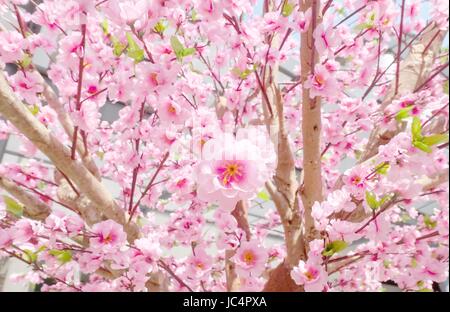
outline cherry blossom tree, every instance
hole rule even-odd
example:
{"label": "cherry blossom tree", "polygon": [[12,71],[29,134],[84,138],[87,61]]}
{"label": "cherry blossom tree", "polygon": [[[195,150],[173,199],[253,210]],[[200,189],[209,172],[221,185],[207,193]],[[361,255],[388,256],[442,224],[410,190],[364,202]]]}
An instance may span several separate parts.
{"label": "cherry blossom tree", "polygon": [[[258,0],[66,0],[0,0],[3,25],[0,34],[0,138],[19,140],[25,162],[0,164],[0,257],[12,257],[28,264],[32,270],[23,277],[47,291],[381,291],[386,281],[405,291],[430,291],[448,278],[449,234],[448,181],[448,50],[444,41],[448,30],[448,1],[390,0],[264,0],[260,11]],[[117,118],[112,123],[101,117],[105,104],[120,108]],[[249,222],[248,214],[264,205],[270,208],[260,222]],[[267,242],[268,232],[279,228],[285,239],[274,245]],[[36,53],[48,55],[49,68],[41,68],[34,63]],[[163,223],[154,216],[161,211],[169,216]],[[111,182],[121,190],[116,195],[111,191]],[[433,210],[420,208],[429,202]],[[280,78],[286,72],[290,81]],[[215,230],[208,229],[211,220]]]}

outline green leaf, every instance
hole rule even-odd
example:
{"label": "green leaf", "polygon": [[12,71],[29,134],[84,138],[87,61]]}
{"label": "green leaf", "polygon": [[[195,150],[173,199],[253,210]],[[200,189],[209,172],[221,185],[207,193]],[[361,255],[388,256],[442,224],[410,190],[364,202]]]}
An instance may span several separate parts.
{"label": "green leaf", "polygon": [[431,153],[432,151],[432,149],[427,145],[422,142],[418,141],[413,141],[413,146],[427,153]]}
{"label": "green leaf", "polygon": [[171,46],[173,50],[177,57],[177,58],[181,57],[182,52],[183,54],[184,47],[183,45],[176,36],[172,36],[170,40],[171,44]]}
{"label": "green leaf", "polygon": [[24,257],[25,255],[25,260],[31,263],[32,263],[36,262],[37,258],[37,253],[34,252],[30,250],[26,249],[24,250],[23,250],[25,254]]}
{"label": "green leaf", "polygon": [[194,48],[185,48],[182,53],[183,58],[184,57],[194,54],[196,51],[196,49]]}
{"label": "green leaf", "polygon": [[105,153],[101,151],[97,151],[96,153],[97,157],[101,160],[105,159],[104,158]]}
{"label": "green leaf", "polygon": [[390,168],[390,164],[386,162],[384,162],[380,164],[375,167],[375,171],[380,174],[384,174],[383,175],[387,173]]}
{"label": "green leaf", "polygon": [[167,25],[163,18],[162,20],[159,20],[153,28],[155,32],[162,35],[167,28]]}
{"label": "green leaf", "polygon": [[373,28],[374,24],[372,23],[371,23],[366,22],[362,23],[356,26],[355,28],[360,31]]}
{"label": "green leaf", "polygon": [[105,35],[109,34],[109,27],[108,22],[105,18],[101,24],[101,27],[103,31],[103,32]]}
{"label": "green leaf", "polygon": [[45,182],[41,181],[39,181],[37,185],[38,189],[43,190],[45,190],[47,186],[47,184]]}
{"label": "green leaf", "polygon": [[408,117],[410,112],[414,107],[413,105],[406,107],[402,109],[397,113],[396,117],[395,117],[397,121],[400,121]]}
{"label": "green leaf", "polygon": [[269,201],[270,199],[270,195],[264,191],[260,191],[262,192],[259,192],[257,196],[259,196],[257,197],[265,201]]}
{"label": "green leaf", "polygon": [[419,289],[418,292],[433,292],[433,290],[431,289],[425,288],[421,288],[423,289]]}
{"label": "green leaf", "polygon": [[122,54],[126,48],[126,45],[120,42],[116,37],[112,36],[111,39],[111,40],[113,44],[113,51],[114,55],[118,57],[122,55]]}
{"label": "green leaf", "polygon": [[191,18],[192,22],[193,22],[197,21],[198,17],[198,15],[197,11],[193,9],[191,14]]}
{"label": "green leaf", "polygon": [[432,230],[433,229],[437,226],[437,221],[433,221],[430,216],[426,215],[424,217],[424,223],[428,229]]}
{"label": "green leaf", "polygon": [[345,241],[340,240],[336,240],[328,244],[327,245],[323,251],[321,255],[329,257],[336,253],[337,253],[345,249],[348,245]]}
{"label": "green leaf", "polygon": [[413,141],[421,141],[422,137],[423,139],[421,132],[422,128],[420,119],[418,117],[414,117],[413,120],[411,128],[412,133]]}
{"label": "green leaf", "polygon": [[447,142],[449,139],[449,138],[448,134],[436,134],[428,136],[427,136],[422,139],[422,143],[427,144],[425,145],[432,146],[438,144]]}
{"label": "green leaf", "polygon": [[36,116],[39,112],[39,106],[35,104],[36,105],[30,106],[28,106],[28,110],[34,115],[32,116]]}
{"label": "green leaf", "polygon": [[128,42],[127,55],[135,61],[135,63],[138,63],[144,60],[144,50],[140,48],[138,44],[135,42],[131,33],[126,33],[127,40]]}
{"label": "green leaf", "polygon": [[444,83],[443,87],[443,91],[445,94],[449,94],[449,82],[447,79]]}
{"label": "green leaf", "polygon": [[21,67],[23,68],[27,68],[32,62],[32,56],[29,54],[27,52],[21,61],[19,61]]}
{"label": "green leaf", "polygon": [[183,45],[176,36],[172,36],[170,42],[171,40],[171,46],[178,60],[180,61],[185,57],[193,54],[197,51],[196,50],[195,48],[185,48]]}
{"label": "green leaf", "polygon": [[248,68],[242,71],[242,70],[237,67],[235,67],[232,69],[232,73],[236,76],[243,80],[245,80],[253,71],[252,69],[248,69]]}
{"label": "green leaf", "polygon": [[72,252],[68,250],[61,250],[53,249],[55,250],[50,250],[49,253],[50,254],[55,257],[57,258],[57,260],[64,264],[71,261],[72,259]]}
{"label": "green leaf", "polygon": [[18,217],[22,217],[23,215],[23,205],[22,205],[12,198],[6,195],[4,195],[3,198],[3,200],[6,206],[6,210],[12,214]]}
{"label": "green leaf", "polygon": [[292,4],[288,1],[285,1],[282,8],[282,15],[285,17],[287,17],[291,15],[294,9],[294,4]]}
{"label": "green leaf", "polygon": [[377,199],[375,194],[372,192],[366,191],[365,195],[366,201],[369,206],[372,210],[374,210],[378,209],[380,205]]}
{"label": "green leaf", "polygon": [[392,199],[392,195],[390,194],[386,195],[384,195],[378,202],[378,204],[380,207],[384,205],[387,202]]}

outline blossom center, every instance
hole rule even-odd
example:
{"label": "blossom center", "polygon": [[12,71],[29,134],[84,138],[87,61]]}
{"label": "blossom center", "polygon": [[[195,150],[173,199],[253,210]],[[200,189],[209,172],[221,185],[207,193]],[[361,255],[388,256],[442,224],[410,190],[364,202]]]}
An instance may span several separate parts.
{"label": "blossom center", "polygon": [[255,256],[253,252],[248,250],[249,251],[245,251],[242,256],[243,261],[247,264],[253,264],[255,261]]}
{"label": "blossom center", "polygon": [[180,180],[176,183],[177,187],[181,188],[186,184],[187,180],[184,178]]}
{"label": "blossom center", "polygon": [[361,180],[362,179],[358,176],[354,176],[353,178],[352,176],[351,182],[353,185],[357,185],[360,184]]}
{"label": "blossom center", "polygon": [[168,109],[167,109],[169,113],[174,114],[176,113],[176,108],[171,104],[169,104]]}
{"label": "blossom center", "polygon": [[202,262],[197,262],[196,267],[199,269],[203,270],[205,266],[204,265]]}
{"label": "blossom center", "polygon": [[112,242],[113,240],[113,236],[110,234],[109,233],[106,237],[104,236],[101,237],[101,242],[105,244],[108,244]]}
{"label": "blossom center", "polygon": [[158,86],[159,85],[158,78],[158,73],[154,72],[150,74],[149,77],[150,82],[155,86]]}
{"label": "blossom center", "polygon": [[309,270],[305,272],[305,276],[309,282],[310,281],[311,281],[316,279],[318,275],[318,271],[312,268],[309,269]]}
{"label": "blossom center", "polygon": [[324,77],[322,75],[318,74],[317,73],[314,77],[315,86],[320,88],[324,85],[325,81]]}
{"label": "blossom center", "polygon": [[242,179],[243,175],[243,167],[240,163],[236,162],[229,162],[224,165],[225,166],[220,166],[218,169],[219,179],[222,183],[224,185],[228,187],[234,182],[238,182]]}

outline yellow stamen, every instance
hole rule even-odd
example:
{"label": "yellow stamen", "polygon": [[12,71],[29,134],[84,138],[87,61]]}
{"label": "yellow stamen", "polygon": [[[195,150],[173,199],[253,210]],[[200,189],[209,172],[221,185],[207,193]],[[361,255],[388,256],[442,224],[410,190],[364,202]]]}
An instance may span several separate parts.
{"label": "yellow stamen", "polygon": [[250,251],[245,251],[243,255],[243,260],[248,264],[249,264],[253,263],[255,256],[254,258],[254,254]]}

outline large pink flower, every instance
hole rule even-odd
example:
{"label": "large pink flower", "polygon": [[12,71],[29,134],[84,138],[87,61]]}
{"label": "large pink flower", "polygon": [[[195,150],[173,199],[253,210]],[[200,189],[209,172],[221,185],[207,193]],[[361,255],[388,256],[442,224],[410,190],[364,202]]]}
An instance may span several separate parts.
{"label": "large pink flower", "polygon": [[318,65],[315,67],[315,71],[313,75],[310,75],[307,81],[305,81],[305,87],[309,88],[310,94],[310,98],[314,99],[313,98],[317,96],[330,97],[336,96],[339,89],[337,81],[328,70],[324,65]]}
{"label": "large pink flower", "polygon": [[294,267],[291,272],[291,276],[294,281],[299,285],[304,285],[305,291],[310,292],[319,292],[323,290],[326,285],[328,276],[327,273],[320,264],[314,263],[311,259],[306,262],[302,261],[299,262],[298,266]]}
{"label": "large pink flower", "polygon": [[247,139],[237,140],[231,135],[225,134],[224,136],[216,139],[212,139],[205,143],[202,150],[202,160],[198,165],[196,169],[198,186],[197,193],[199,198],[208,202],[215,202],[219,204],[220,208],[229,211],[233,210],[237,201],[251,198],[255,195],[259,188],[263,187],[269,175],[270,160],[264,157],[264,153],[254,143]]}
{"label": "large pink flower", "polygon": [[18,32],[0,31],[0,60],[6,63],[11,63],[22,59],[24,55],[22,50],[24,43],[22,36]]}
{"label": "large pink flower", "polygon": [[91,247],[109,250],[118,248],[122,247],[126,240],[126,235],[121,225],[118,224],[112,220],[107,220],[102,222],[95,224],[92,229],[94,236],[90,239],[90,243]]}
{"label": "large pink flower", "polygon": [[9,231],[4,229],[0,228],[0,248],[5,248],[10,246],[13,240]]}
{"label": "large pink flower", "polygon": [[249,242],[243,241],[237,251],[233,259],[233,260],[236,265],[236,272],[241,276],[259,276],[263,272],[268,258],[268,254],[266,250],[256,241],[251,241]]}

